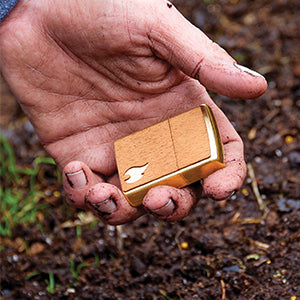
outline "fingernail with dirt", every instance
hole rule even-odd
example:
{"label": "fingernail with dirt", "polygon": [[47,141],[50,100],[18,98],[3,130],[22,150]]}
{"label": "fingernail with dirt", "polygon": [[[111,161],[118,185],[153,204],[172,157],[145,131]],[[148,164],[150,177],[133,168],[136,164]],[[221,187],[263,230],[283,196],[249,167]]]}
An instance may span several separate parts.
{"label": "fingernail with dirt", "polygon": [[152,210],[152,213],[158,216],[159,217],[167,217],[169,216],[175,211],[176,207],[176,206],[172,198],[170,198],[168,202],[163,206],[160,208],[159,208]]}
{"label": "fingernail with dirt", "polygon": [[236,195],[237,191],[238,190],[234,190],[230,192],[229,191],[229,196],[226,198],[229,199],[234,196]]}
{"label": "fingernail with dirt", "polygon": [[83,170],[82,169],[78,171],[73,173],[66,173],[66,176],[68,181],[70,185],[73,189],[77,190],[81,189],[85,187],[87,183],[87,179],[85,174]]}
{"label": "fingernail with dirt", "polygon": [[109,197],[109,198],[101,202],[96,203],[88,201],[87,202],[88,206],[97,214],[102,217],[105,215],[109,215],[116,211],[117,207],[117,206],[113,198],[111,197]]}
{"label": "fingernail with dirt", "polygon": [[262,75],[257,72],[250,69],[244,66],[240,65],[236,63],[234,63],[234,66],[241,71],[246,73],[252,76],[257,77],[263,77]]}
{"label": "fingernail with dirt", "polygon": [[206,193],[205,196],[209,199],[216,201],[220,201],[227,200],[234,196],[237,192],[237,190],[232,190],[234,191],[227,192],[228,194],[226,197],[225,195],[222,197],[214,197],[216,196],[210,193]]}

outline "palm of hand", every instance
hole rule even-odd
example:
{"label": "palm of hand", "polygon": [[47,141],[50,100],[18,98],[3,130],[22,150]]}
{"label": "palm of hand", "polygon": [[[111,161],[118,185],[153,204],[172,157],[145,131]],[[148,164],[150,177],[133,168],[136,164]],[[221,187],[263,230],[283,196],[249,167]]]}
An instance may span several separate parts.
{"label": "palm of hand", "polygon": [[[71,203],[83,208],[88,193],[92,203],[113,197],[118,210],[112,215],[104,215],[111,224],[122,223],[135,218],[143,213],[143,209],[131,208],[116,187],[119,185],[113,148],[113,142],[118,138],[151,125],[202,103],[208,103],[214,111],[220,127],[227,162],[234,160],[240,163],[240,167],[235,163],[227,167],[223,172],[233,172],[237,178],[230,189],[224,187],[215,193],[215,198],[221,198],[235,189],[241,184],[245,171],[242,152],[242,143],[226,118],[217,108],[211,100],[202,85],[169,63],[170,57],[164,57],[165,52],[158,39],[151,37],[150,33],[156,31],[149,27],[151,17],[143,19],[129,13],[128,7],[123,7],[123,1],[112,7],[106,4],[106,11],[110,12],[110,17],[97,11],[85,16],[93,7],[92,2],[77,7],[80,12],[81,20],[74,22],[74,15],[66,15],[58,9],[56,14],[43,14],[43,10],[38,20],[29,22],[27,27],[21,32],[17,30],[18,21],[5,32],[7,45],[3,51],[12,51],[16,54],[2,65],[5,72],[9,68],[8,80],[20,100],[22,107],[31,120],[43,144],[65,174],[73,174],[83,169],[87,183],[77,189],[65,178],[64,185]],[[151,210],[162,205],[165,197],[171,197],[170,193],[179,193],[174,189],[156,190],[147,202]],[[195,202],[195,195],[187,188],[180,194],[186,193],[186,206],[179,210],[169,220],[179,219],[186,214]],[[25,15],[21,21],[26,23],[30,15]],[[64,4],[58,3],[56,8]]]}

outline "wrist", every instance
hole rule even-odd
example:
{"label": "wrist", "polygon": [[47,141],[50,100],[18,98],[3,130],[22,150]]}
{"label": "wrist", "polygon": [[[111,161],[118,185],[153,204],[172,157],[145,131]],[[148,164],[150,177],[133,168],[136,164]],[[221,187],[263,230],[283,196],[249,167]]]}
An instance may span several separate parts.
{"label": "wrist", "polygon": [[7,16],[15,6],[19,0],[2,0],[0,3],[0,23],[4,20],[5,16],[6,18]]}

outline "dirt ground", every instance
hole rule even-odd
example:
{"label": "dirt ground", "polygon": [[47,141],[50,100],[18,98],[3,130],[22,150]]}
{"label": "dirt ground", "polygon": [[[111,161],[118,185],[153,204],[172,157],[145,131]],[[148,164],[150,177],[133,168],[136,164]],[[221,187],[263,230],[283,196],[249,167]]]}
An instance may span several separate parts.
{"label": "dirt ground", "polygon": [[[15,226],[11,237],[1,237],[1,299],[223,299],[300,299],[300,142],[299,138],[300,118],[300,88],[299,23],[300,3],[295,0],[254,1],[238,0],[208,1],[198,0],[176,0],[175,5],[187,18],[233,55],[238,62],[260,72],[267,78],[269,85],[267,92],[258,99],[250,100],[231,99],[218,95],[213,95],[216,102],[228,116],[243,139],[248,167],[248,175],[241,190],[227,201],[218,202],[202,197],[192,214],[178,223],[170,224],[159,221],[152,216],[145,216],[132,223],[117,227],[109,226],[97,221],[91,214],[70,209],[64,203],[61,186],[57,182],[55,166],[42,165],[35,187],[43,193],[38,203],[49,203],[49,208],[37,212],[35,224],[20,224]],[[18,107],[2,79],[1,84],[1,131],[14,148],[18,166],[30,166],[36,157],[46,155],[27,120]],[[19,183],[21,190],[29,184],[25,179]]]}

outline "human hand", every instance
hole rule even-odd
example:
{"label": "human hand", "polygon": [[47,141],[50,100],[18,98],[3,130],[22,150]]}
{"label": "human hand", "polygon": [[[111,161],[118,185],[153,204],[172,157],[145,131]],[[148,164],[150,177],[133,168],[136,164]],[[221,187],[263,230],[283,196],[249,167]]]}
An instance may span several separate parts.
{"label": "human hand", "polygon": [[200,195],[200,184],[180,189],[164,186],[155,187],[148,192],[141,207],[137,208],[131,207],[119,189],[120,185],[114,156],[113,143],[116,139],[166,119],[203,103],[210,105],[216,118],[224,148],[226,168],[217,171],[203,181],[204,193],[215,199],[227,198],[234,191],[240,188],[246,173],[242,141],[226,117],[217,107],[206,92],[206,88],[230,97],[253,98],[262,94],[266,88],[266,82],[262,76],[236,64],[228,54],[187,21],[170,3],[164,0],[137,0],[109,1],[105,0],[77,1],[44,0],[38,1],[20,0],[16,7],[0,26],[0,60],[2,71],[25,112],[28,116],[47,152],[54,158],[63,174],[63,183],[70,205],[90,209],[109,224],[121,224],[135,219],[148,211],[167,221],[180,220],[188,214]]}

